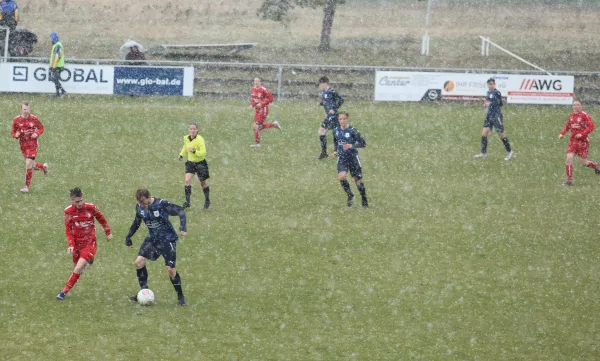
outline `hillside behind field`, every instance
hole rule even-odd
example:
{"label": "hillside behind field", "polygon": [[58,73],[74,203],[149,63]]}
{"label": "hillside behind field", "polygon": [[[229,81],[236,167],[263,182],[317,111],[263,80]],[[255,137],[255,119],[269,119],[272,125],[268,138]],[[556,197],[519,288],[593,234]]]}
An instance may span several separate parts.
{"label": "hillside behind field", "polygon": [[600,8],[587,0],[583,6],[511,1],[519,4],[498,5],[499,1],[481,1],[481,4],[455,1],[437,1],[431,12],[431,56],[420,56],[421,38],[424,32],[426,1],[352,1],[339,7],[335,17],[332,35],[333,52],[322,53],[316,52],[321,28],[322,9],[294,9],[287,24],[258,19],[255,12],[263,0],[196,1],[151,0],[137,3],[112,0],[46,0],[25,2],[21,0],[22,18],[21,25],[36,32],[40,39],[34,55],[45,57],[49,50],[49,32],[57,31],[65,45],[68,57],[87,58],[117,58],[119,45],[133,38],[149,48],[160,44],[189,44],[255,42],[259,45],[233,60],[249,62],[327,64],[373,65],[463,68],[525,69],[529,67],[493,48],[488,59],[480,55],[480,35],[486,36],[545,69],[596,71],[600,66]]}

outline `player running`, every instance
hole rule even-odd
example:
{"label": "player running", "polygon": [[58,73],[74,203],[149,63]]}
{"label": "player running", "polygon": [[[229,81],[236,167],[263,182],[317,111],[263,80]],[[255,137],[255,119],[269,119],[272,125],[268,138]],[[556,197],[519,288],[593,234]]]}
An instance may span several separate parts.
{"label": "player running", "polygon": [[198,133],[198,127],[197,123],[193,122],[189,124],[189,136],[184,136],[184,144],[179,156],[179,160],[182,160],[187,154],[187,160],[185,164],[186,171],[185,176],[185,184],[184,188],[186,202],[181,206],[184,208],[190,207],[190,202],[192,190],[191,181],[194,174],[197,174],[200,185],[203,191],[205,198],[204,208],[207,209],[210,207],[210,202],[209,193],[210,189],[207,180],[209,177],[209,171],[207,162],[205,158],[207,153],[204,139]]}
{"label": "player running", "polygon": [[11,134],[13,138],[19,139],[20,147],[23,156],[25,160],[25,186],[19,190],[23,193],[28,193],[33,174],[33,170],[42,170],[47,177],[48,173],[48,163],[41,164],[35,161],[37,155],[38,145],[38,138],[44,131],[44,127],[37,116],[30,114],[30,105],[27,101],[21,104],[21,114],[13,119],[12,126],[12,130]]}
{"label": "player running", "polygon": [[481,153],[474,156],[476,158],[480,158],[485,159],[487,156],[487,148],[488,142],[487,138],[491,129],[495,128],[499,136],[505,147],[507,154],[505,158],[506,161],[510,160],[513,155],[512,149],[509,140],[504,134],[504,129],[503,116],[500,109],[503,105],[502,97],[500,91],[496,89],[496,83],[495,79],[491,78],[487,80],[488,91],[486,98],[484,101],[484,107],[488,108],[487,114],[483,126],[481,144]]}
{"label": "player running", "polygon": [[367,145],[358,130],[349,125],[348,120],[349,116],[347,112],[339,112],[339,119],[340,126],[334,129],[337,150],[333,152],[333,156],[338,157],[337,163],[338,179],[342,187],[347,194],[348,198],[348,207],[352,207],[354,196],[350,188],[350,185],[346,178],[349,170],[362,197],[362,207],[368,208],[368,201],[364,184],[362,181],[362,170],[360,160],[358,154],[358,148],[363,148]]}
{"label": "player running", "polygon": [[76,187],[70,190],[70,199],[71,205],[64,210],[64,219],[67,239],[69,244],[68,250],[72,257],[73,262],[75,266],[73,271],[63,290],[55,297],[59,300],[63,300],[65,296],[77,282],[87,266],[93,263],[97,248],[95,225],[95,218],[101,224],[105,232],[108,242],[112,239],[111,230],[105,217],[93,203],[84,203],[82,190]]}
{"label": "player running", "polygon": [[251,91],[251,102],[249,109],[255,109],[255,115],[252,127],[254,133],[255,143],[250,146],[255,147],[260,147],[260,131],[273,127],[277,129],[281,129],[281,127],[277,121],[270,123],[264,123],[268,115],[269,111],[268,105],[274,101],[273,97],[270,91],[262,85],[260,78],[256,77],[254,80],[254,86]]}
{"label": "player running", "polygon": [[[339,126],[338,115],[338,110],[344,102],[343,98],[333,89],[329,85],[329,78],[323,75],[319,80],[319,89],[321,89],[319,106],[323,106],[326,115],[318,131],[320,141],[322,150],[320,155],[316,158],[320,160],[328,157],[326,134],[329,129],[334,129]],[[334,147],[335,145],[335,134],[334,136]]]}
{"label": "player running", "polygon": [[[137,189],[136,194],[137,203],[136,208],[136,214],[125,241],[126,246],[133,248],[131,237],[136,233],[143,220],[150,232],[142,244],[135,262],[138,281],[141,289],[148,289],[148,272],[146,266],[147,260],[156,261],[160,255],[164,259],[167,272],[178,296],[178,305],[187,306],[182,289],[180,276],[176,269],[176,248],[178,236],[168,216],[178,215],[180,219],[180,226],[181,236],[186,236],[186,215],[183,208],[168,201],[152,196],[147,189]],[[137,295],[129,297],[131,301],[137,302]]]}
{"label": "player running", "polygon": [[566,168],[567,181],[561,184],[563,186],[570,186],[574,184],[572,179],[573,169],[573,159],[577,154],[581,165],[594,169],[596,174],[600,174],[600,170],[597,164],[587,159],[589,147],[589,140],[588,135],[593,131],[595,127],[593,122],[591,116],[582,110],[582,105],[580,101],[576,100],[572,103],[573,111],[569,116],[568,120],[557,139],[561,140],[568,131],[571,131],[571,137],[566,152]]}

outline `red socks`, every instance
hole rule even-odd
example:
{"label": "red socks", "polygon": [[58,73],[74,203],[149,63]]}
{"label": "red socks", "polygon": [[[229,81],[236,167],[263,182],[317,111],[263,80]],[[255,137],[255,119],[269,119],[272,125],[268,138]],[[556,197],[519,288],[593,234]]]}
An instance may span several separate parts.
{"label": "red socks", "polygon": [[43,170],[44,167],[43,164],[35,162],[35,170]]}
{"label": "red socks", "polygon": [[29,187],[32,179],[33,173],[33,169],[27,169],[26,172],[25,181],[25,185],[28,189]]}
{"label": "red socks", "polygon": [[62,292],[66,294],[67,293],[69,292],[72,287],[76,284],[81,275],[73,272],[66,284]]}
{"label": "red socks", "polygon": [[266,129],[274,126],[274,124],[272,123],[265,123],[263,124],[262,125],[262,129]]}
{"label": "red socks", "polygon": [[570,181],[572,181],[573,167],[572,163],[571,165],[568,164],[565,166],[566,170],[567,180]]}
{"label": "red socks", "polygon": [[588,161],[587,167],[591,168],[595,168],[593,169],[597,168],[597,164],[592,161]]}
{"label": "red socks", "polygon": [[254,128],[254,134],[255,142],[256,144],[260,144],[260,131],[257,127],[255,130]]}

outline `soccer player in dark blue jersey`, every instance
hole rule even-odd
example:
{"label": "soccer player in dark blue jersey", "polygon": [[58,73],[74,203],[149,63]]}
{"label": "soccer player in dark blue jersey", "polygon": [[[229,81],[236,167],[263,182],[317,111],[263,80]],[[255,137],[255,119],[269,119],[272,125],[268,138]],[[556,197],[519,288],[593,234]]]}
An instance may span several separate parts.
{"label": "soccer player in dark blue jersey", "polygon": [[[167,272],[178,295],[178,305],[187,306],[182,289],[180,276],[176,269],[176,247],[178,235],[168,217],[179,215],[181,236],[185,236],[187,232],[186,227],[186,215],[183,208],[168,201],[152,196],[147,189],[138,189],[136,193],[137,203],[136,208],[136,214],[125,241],[126,245],[133,248],[131,237],[135,234],[142,222],[146,223],[149,233],[142,244],[135,262],[137,273],[137,278],[141,289],[148,289],[148,272],[145,266],[148,260],[155,261],[160,255],[164,259]],[[129,298],[136,303],[137,299],[136,295]]]}
{"label": "soccer player in dark blue jersey", "polygon": [[506,149],[507,154],[504,160],[509,160],[512,158],[513,154],[509,140],[504,134],[504,127],[503,116],[500,109],[503,105],[502,97],[500,91],[496,89],[496,84],[495,79],[491,78],[487,80],[488,90],[484,103],[484,107],[488,108],[487,114],[483,125],[481,145],[481,153],[474,156],[476,158],[480,158],[485,159],[487,156],[487,146],[488,142],[487,137],[491,129],[495,128]]}
{"label": "soccer player in dark blue jersey", "polygon": [[[321,160],[328,157],[326,134],[329,129],[334,129],[339,126],[338,114],[338,110],[344,102],[343,98],[333,89],[329,85],[329,81],[328,77],[324,76],[319,79],[320,99],[319,105],[324,107],[325,114],[325,118],[318,130],[318,133],[322,150],[317,159]],[[334,136],[334,144],[335,142],[335,134]]]}
{"label": "soccer player in dark blue jersey", "polygon": [[348,121],[349,115],[347,112],[339,112],[339,127],[335,128],[334,135],[336,142],[336,151],[332,154],[338,158],[337,163],[338,179],[342,187],[347,194],[348,198],[348,207],[352,207],[354,196],[351,190],[349,182],[347,180],[347,173],[350,172],[362,197],[362,207],[368,208],[368,201],[364,184],[362,181],[362,169],[358,153],[358,148],[363,148],[367,145],[358,130],[349,125]]}

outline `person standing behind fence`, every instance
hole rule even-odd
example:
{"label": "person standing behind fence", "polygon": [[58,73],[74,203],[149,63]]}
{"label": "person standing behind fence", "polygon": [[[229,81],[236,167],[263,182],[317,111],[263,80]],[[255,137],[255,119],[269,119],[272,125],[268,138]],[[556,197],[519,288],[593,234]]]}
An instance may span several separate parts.
{"label": "person standing behind fence", "polygon": [[60,75],[64,67],[64,48],[62,44],[59,40],[58,34],[56,32],[52,32],[50,36],[53,45],[52,47],[50,59],[50,76],[55,85],[56,91],[56,97],[61,97],[67,94],[66,93],[60,82]]}
{"label": "person standing behind fence", "polygon": [[0,3],[0,27],[8,27],[13,32],[16,28],[17,24],[19,20],[19,11],[18,6],[16,2],[12,0],[2,0]]}

